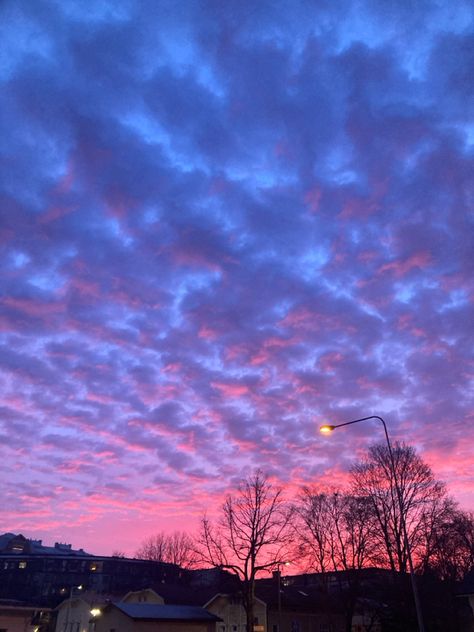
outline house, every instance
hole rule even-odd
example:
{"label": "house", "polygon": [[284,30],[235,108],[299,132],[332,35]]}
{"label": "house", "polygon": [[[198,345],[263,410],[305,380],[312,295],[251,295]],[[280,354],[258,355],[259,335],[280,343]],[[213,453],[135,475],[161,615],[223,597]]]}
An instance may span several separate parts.
{"label": "house", "polygon": [[[93,625],[101,615],[104,609],[108,604],[117,599],[116,596],[99,594],[91,591],[77,594],[79,592],[76,587],[75,595],[73,590],[70,597],[62,602],[55,608],[56,616],[56,621],[55,632],[90,632],[95,626]],[[128,603],[141,603],[164,604],[164,599],[153,590],[149,589],[142,589],[134,591],[129,591],[121,600],[121,602]]]}
{"label": "house", "polygon": [[100,613],[107,603],[106,597],[92,592],[78,595],[72,595],[67,599],[62,602],[55,608],[56,620],[55,628],[56,632],[90,632],[91,626],[91,620]]}
{"label": "house", "polygon": [[[221,619],[221,621],[217,626],[217,632],[245,632],[247,619],[245,610],[239,593],[228,594],[222,593],[217,593],[210,598],[204,605],[207,610]],[[260,632],[267,632],[267,628],[266,624],[267,618],[267,610],[265,602],[256,597],[254,603],[254,630]]]}
{"label": "house", "polygon": [[[196,605],[204,608],[221,619],[217,626],[217,632],[245,632],[247,619],[240,589],[240,583],[234,575],[220,569],[202,569],[190,574],[187,586],[179,585],[166,585],[156,586],[156,591],[163,597],[166,604]],[[267,632],[267,608],[265,602],[256,597],[254,603],[254,623],[256,632]]]}
{"label": "house", "polygon": [[216,625],[221,619],[202,608],[197,606],[167,605],[148,603],[135,603],[116,602],[107,605],[95,622],[95,632],[157,632],[216,632]]}
{"label": "house", "polygon": [[5,632],[36,632],[49,623],[50,609],[41,609],[35,606],[28,605],[13,601],[5,600],[0,600],[0,631]]}
{"label": "house", "polygon": [[[73,595],[64,601],[55,609],[57,614],[55,632],[95,632],[103,628],[108,632],[112,629],[119,630],[143,630],[152,628],[156,632],[161,629],[159,625],[169,621],[172,630],[180,630],[184,620],[190,626],[190,630],[204,631],[215,630],[214,622],[219,621],[219,617],[210,615],[205,609],[187,604],[169,605],[165,609],[153,608],[143,609],[141,606],[165,606],[163,597],[152,589],[141,589],[134,591],[130,591],[119,600],[114,601],[113,597],[90,592]],[[118,616],[123,619],[119,628],[109,621]],[[110,613],[112,603],[123,613],[119,616],[112,608],[113,617]],[[148,623],[148,614],[153,620],[153,626],[144,627],[144,623]],[[184,591],[182,587],[177,587],[182,595]],[[110,622],[110,627],[103,627]],[[132,606],[131,611],[127,606]],[[137,610],[134,606],[140,606]]]}

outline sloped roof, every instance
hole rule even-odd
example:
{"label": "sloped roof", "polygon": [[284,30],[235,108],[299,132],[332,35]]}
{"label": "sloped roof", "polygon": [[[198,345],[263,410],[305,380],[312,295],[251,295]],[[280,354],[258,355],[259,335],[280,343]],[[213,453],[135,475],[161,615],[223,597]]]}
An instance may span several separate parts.
{"label": "sloped roof", "polygon": [[129,617],[135,620],[175,621],[220,621],[221,619],[202,608],[195,606],[173,605],[166,605],[142,603],[131,603],[115,602],[112,606],[118,609]]}
{"label": "sloped roof", "polygon": [[2,550],[7,546],[10,541],[11,540],[16,537],[16,535],[12,533],[8,532],[9,533],[0,534],[0,550]]}
{"label": "sloped roof", "polygon": [[[5,554],[16,554],[20,553],[24,555],[36,554],[62,556],[76,556],[95,557],[81,549],[75,549],[69,544],[55,542],[54,546],[49,546],[43,545],[42,540],[38,540],[27,538],[21,534],[5,533],[0,535],[0,553]],[[21,544],[22,548],[21,552],[19,551],[11,550],[12,544]]]}

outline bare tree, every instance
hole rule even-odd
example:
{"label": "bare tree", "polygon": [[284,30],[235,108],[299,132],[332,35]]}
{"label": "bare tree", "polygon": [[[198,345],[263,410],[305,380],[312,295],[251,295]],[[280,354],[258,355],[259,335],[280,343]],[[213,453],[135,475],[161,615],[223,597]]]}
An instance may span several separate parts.
{"label": "bare tree", "polygon": [[413,624],[414,613],[411,593],[406,574],[408,563],[407,547],[403,529],[405,524],[409,546],[417,571],[433,573],[441,579],[460,580],[474,565],[474,515],[459,510],[456,504],[447,496],[444,484],[435,479],[430,468],[417,454],[413,447],[402,444],[393,445],[393,463],[386,444],[371,447],[366,456],[351,468],[351,486],[349,490],[324,491],[314,488],[304,488],[296,506],[299,553],[307,558],[311,568],[322,573],[342,570],[344,582],[339,586],[346,617],[346,630],[351,630],[351,621],[356,601],[363,591],[358,570],[371,565],[388,567],[401,573],[393,573],[386,613],[391,612],[394,619],[406,629]]}
{"label": "bare tree", "polygon": [[325,493],[310,487],[304,487],[295,508],[295,512],[299,519],[294,524],[298,535],[299,553],[306,558],[311,569],[322,573],[329,571],[357,569],[361,568],[371,561],[374,524],[369,499],[354,495],[342,490],[333,490]]}
{"label": "bare tree", "polygon": [[168,535],[164,532],[159,532],[144,540],[135,553],[135,557],[140,559],[151,560],[161,562],[167,562],[168,544]]}
{"label": "bare tree", "polygon": [[151,536],[144,540],[135,555],[137,558],[175,564],[183,568],[191,568],[195,565],[196,559],[193,540],[186,532],[176,531],[170,534],[163,532],[159,532]]}
{"label": "bare tree", "polygon": [[320,492],[309,487],[304,487],[295,506],[295,512],[297,516],[294,526],[297,536],[298,557],[306,559],[309,569],[323,573],[330,569],[331,563],[331,532],[328,527],[329,509],[328,494]]}
{"label": "bare tree", "polygon": [[168,536],[168,561],[183,568],[193,568],[195,565],[197,560],[194,541],[186,532],[180,531],[175,531]]}
{"label": "bare tree", "polygon": [[[428,516],[433,511],[433,507],[441,502],[446,494],[445,485],[436,481],[430,468],[417,454],[414,448],[405,444],[396,443],[393,448],[394,468],[386,445],[377,445],[370,447],[367,456],[351,467],[352,485],[354,494],[361,495],[369,499],[373,514],[378,527],[374,532],[374,542],[377,552],[376,561],[380,564],[387,564],[395,571],[406,572],[408,559],[403,532],[403,519],[406,526],[407,534],[414,561],[419,560],[422,555],[423,530]],[[400,503],[397,494],[393,468],[397,478],[400,494]]]}
{"label": "bare tree", "polygon": [[474,514],[460,510],[452,499],[448,498],[432,520],[426,527],[426,539],[425,554],[422,560],[421,568],[422,572],[433,572],[440,580],[461,581],[464,577],[474,566]]}
{"label": "bare tree", "polygon": [[340,594],[344,605],[346,621],[346,630],[352,630],[352,620],[360,590],[358,570],[364,567],[371,559],[374,523],[369,502],[366,498],[349,494],[340,490],[325,492],[306,487],[302,491],[295,509],[298,519],[295,524],[299,545],[299,553],[308,560],[310,569],[327,574],[322,576],[328,578],[327,571],[345,571],[343,578],[338,574],[340,581]]}
{"label": "bare tree", "polygon": [[247,620],[246,624],[248,632],[253,630],[254,618],[255,581],[258,574],[276,567],[287,560],[287,548],[290,536],[288,509],[282,497],[282,490],[273,486],[263,472],[259,470],[241,482],[236,493],[227,497],[223,505],[220,518],[216,524],[212,524],[206,516],[202,520],[198,543],[202,562],[231,571],[238,577],[241,583],[243,602]]}

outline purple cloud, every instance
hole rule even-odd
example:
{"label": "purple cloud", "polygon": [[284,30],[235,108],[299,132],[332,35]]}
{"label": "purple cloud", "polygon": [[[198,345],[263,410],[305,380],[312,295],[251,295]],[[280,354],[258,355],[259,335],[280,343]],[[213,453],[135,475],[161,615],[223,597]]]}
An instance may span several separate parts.
{"label": "purple cloud", "polygon": [[223,494],[245,473],[258,466],[293,490],[300,484],[343,477],[352,459],[379,437],[375,427],[357,427],[323,442],[316,433],[321,420],[343,421],[370,414],[384,415],[394,437],[412,442],[462,503],[472,503],[471,445],[473,350],[472,87],[472,9],[464,0],[445,6],[424,2],[387,8],[369,0],[338,7],[331,3],[220,3],[209,0],[203,3],[93,3],[86,13],[72,2],[3,3],[0,36],[5,54],[0,69],[2,112],[0,202],[0,376],[0,496],[7,500],[4,529],[64,541],[104,554],[118,548],[133,554],[140,540],[158,529],[194,528],[203,509],[217,507]]}

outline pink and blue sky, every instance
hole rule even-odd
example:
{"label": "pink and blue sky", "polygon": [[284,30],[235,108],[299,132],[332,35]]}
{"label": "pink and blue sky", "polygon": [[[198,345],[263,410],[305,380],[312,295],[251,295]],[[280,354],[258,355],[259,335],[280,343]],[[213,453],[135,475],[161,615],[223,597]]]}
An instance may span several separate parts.
{"label": "pink and blue sky", "polygon": [[383,434],[375,422],[355,426],[325,438],[317,434],[319,425],[375,414],[385,417],[393,438],[411,442],[464,507],[474,510],[473,319],[474,282],[473,157],[473,13],[471,1],[257,1],[5,0],[0,4],[1,157],[0,180],[0,491],[2,532],[11,531],[108,555],[116,548],[132,554],[143,539],[157,530],[195,529],[204,510],[211,512],[242,476],[259,467],[291,491],[302,484],[343,482],[350,463]]}

